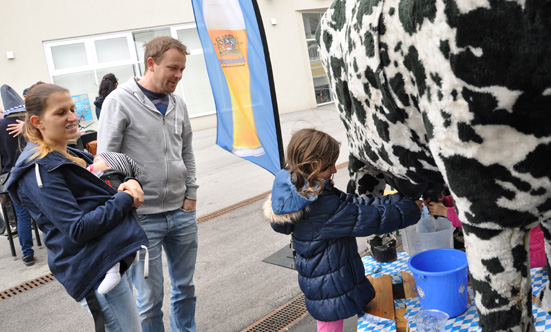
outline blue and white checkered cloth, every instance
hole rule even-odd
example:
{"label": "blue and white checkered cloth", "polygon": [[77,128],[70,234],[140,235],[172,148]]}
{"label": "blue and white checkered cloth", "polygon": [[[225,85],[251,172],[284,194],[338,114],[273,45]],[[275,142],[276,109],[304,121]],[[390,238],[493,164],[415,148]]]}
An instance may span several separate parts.
{"label": "blue and white checkered cloth", "polygon": [[[401,274],[402,271],[410,272],[407,266],[407,262],[409,257],[408,253],[400,252],[396,261],[389,263],[378,263],[371,257],[362,257],[366,274],[370,274],[375,278],[387,274],[392,275],[392,283],[402,283]],[[482,331],[478,325],[479,318],[473,299],[473,290],[469,286],[468,291],[471,302],[466,312],[459,316],[448,320],[446,326],[446,332],[461,332]],[[374,316],[368,314],[364,314],[358,318],[357,332],[380,331],[396,331],[396,326],[394,321]],[[412,319],[421,309],[421,304],[418,297],[408,298],[410,299],[395,300],[395,307],[407,308],[404,318],[410,321],[410,325],[411,331],[417,331],[416,324]],[[536,331],[547,331],[551,330],[551,317],[533,305],[533,314]],[[532,288],[534,296],[538,294],[547,282],[548,277],[543,268],[536,268],[531,270]]]}

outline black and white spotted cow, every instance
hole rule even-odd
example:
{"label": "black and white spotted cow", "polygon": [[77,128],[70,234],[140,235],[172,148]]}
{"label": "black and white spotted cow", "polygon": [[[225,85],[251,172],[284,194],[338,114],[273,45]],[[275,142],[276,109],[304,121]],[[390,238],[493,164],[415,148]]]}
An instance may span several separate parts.
{"label": "black and white spotted cow", "polygon": [[[400,189],[402,183],[417,183],[417,193],[446,184],[453,195],[458,214],[463,223],[472,285],[483,331],[534,331],[528,246],[529,229],[541,221],[546,242],[551,243],[551,20],[551,0],[337,0],[323,16],[318,37],[321,57],[328,74],[341,116],[348,134],[350,157],[349,169],[354,173],[357,193],[382,194],[386,179]],[[548,285],[536,302],[546,311],[551,311],[551,293]],[[551,246],[546,244],[547,257],[551,257]]]}

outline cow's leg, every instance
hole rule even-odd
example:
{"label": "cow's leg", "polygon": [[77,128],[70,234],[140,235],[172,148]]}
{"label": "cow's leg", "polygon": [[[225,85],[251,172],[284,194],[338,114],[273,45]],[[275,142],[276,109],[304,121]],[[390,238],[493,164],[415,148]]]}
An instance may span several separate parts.
{"label": "cow's leg", "polygon": [[383,175],[355,157],[354,155],[350,154],[348,168],[350,178],[347,189],[347,192],[368,197],[379,197],[383,196],[386,183]]}
{"label": "cow's leg", "polygon": [[[549,314],[551,314],[551,284],[549,279],[550,277],[548,273],[548,280],[546,284],[542,289],[538,295],[536,299],[535,305],[545,311]],[[550,264],[551,250],[551,220],[547,220],[540,223],[540,227],[544,235],[545,243],[545,249],[547,261],[547,266],[551,265]],[[549,273],[549,270],[546,271]]]}
{"label": "cow's leg", "polygon": [[484,332],[512,331],[516,332],[535,331],[532,317],[531,286],[529,267],[529,229],[517,229],[489,230],[464,224],[465,245],[469,264],[470,279],[480,320],[479,324]]}
{"label": "cow's leg", "polygon": [[[370,197],[379,197],[383,196],[386,183],[383,175],[370,167],[355,157],[354,155],[350,154],[348,168],[350,177],[347,189],[348,193]],[[374,246],[391,248],[392,246],[396,247],[396,238],[394,234],[389,233],[382,235],[371,235],[366,238],[368,253],[372,256],[374,255],[372,247]]]}

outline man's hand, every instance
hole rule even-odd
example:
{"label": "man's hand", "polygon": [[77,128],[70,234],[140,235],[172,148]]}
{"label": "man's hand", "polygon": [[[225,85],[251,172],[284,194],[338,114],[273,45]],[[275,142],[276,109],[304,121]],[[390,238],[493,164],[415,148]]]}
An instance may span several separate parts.
{"label": "man's hand", "polygon": [[144,193],[139,182],[133,179],[131,179],[123,183],[118,187],[118,191],[126,191],[132,196],[134,200],[133,207],[138,208],[144,201]]}
{"label": "man's hand", "polygon": [[6,129],[8,133],[14,137],[16,137],[22,134],[23,134],[24,121],[17,119],[17,123],[13,124],[8,124]]}
{"label": "man's hand", "polygon": [[196,209],[196,200],[186,199],[185,198],[183,206],[183,210],[188,211],[192,211]]}

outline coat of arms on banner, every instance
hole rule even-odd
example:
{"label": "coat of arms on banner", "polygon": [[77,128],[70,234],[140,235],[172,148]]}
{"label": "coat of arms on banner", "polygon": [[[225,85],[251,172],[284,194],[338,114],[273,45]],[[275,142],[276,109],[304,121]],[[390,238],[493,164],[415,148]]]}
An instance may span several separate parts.
{"label": "coat of arms on banner", "polygon": [[227,34],[216,38],[216,43],[220,53],[220,56],[236,55],[240,55],[242,53],[240,49],[239,43],[239,39],[231,34]]}

